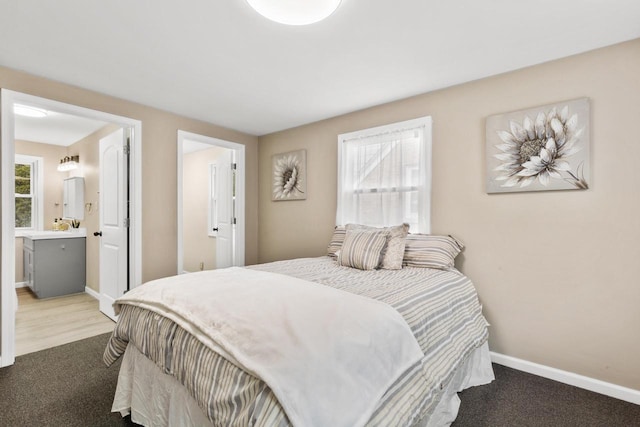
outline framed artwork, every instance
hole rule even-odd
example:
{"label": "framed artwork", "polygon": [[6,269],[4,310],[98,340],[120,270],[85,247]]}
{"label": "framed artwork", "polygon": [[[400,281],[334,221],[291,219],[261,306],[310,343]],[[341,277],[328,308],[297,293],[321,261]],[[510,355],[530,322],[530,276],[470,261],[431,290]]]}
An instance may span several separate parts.
{"label": "framed artwork", "polygon": [[272,155],[272,177],[273,181],[272,196],[272,201],[299,200],[306,199],[306,150],[299,150],[280,154]]}
{"label": "framed artwork", "polygon": [[589,188],[590,168],[590,107],[588,97],[513,112],[491,116],[486,119],[486,165],[487,171],[486,192],[492,193],[578,189],[585,190]]}

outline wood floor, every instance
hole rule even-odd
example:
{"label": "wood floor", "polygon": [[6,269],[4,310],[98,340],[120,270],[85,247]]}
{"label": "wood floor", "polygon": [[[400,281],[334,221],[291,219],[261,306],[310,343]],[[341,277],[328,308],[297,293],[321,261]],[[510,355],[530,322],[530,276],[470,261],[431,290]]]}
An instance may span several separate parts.
{"label": "wood floor", "polygon": [[61,297],[45,299],[39,299],[27,288],[17,289],[19,303],[16,315],[16,356],[38,351],[112,331],[115,323],[99,311],[98,301],[88,294],[84,293]]}

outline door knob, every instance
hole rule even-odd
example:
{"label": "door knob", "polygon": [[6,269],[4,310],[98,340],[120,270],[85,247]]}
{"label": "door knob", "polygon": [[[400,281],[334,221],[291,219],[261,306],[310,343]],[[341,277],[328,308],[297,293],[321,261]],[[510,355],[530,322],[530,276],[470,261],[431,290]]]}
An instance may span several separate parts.
{"label": "door knob", "polygon": [[94,232],[93,235],[96,236],[102,236],[102,232],[100,231],[96,232]]}
{"label": "door knob", "polygon": [[217,232],[220,230],[218,229],[220,228],[216,227],[212,229],[212,231]]}

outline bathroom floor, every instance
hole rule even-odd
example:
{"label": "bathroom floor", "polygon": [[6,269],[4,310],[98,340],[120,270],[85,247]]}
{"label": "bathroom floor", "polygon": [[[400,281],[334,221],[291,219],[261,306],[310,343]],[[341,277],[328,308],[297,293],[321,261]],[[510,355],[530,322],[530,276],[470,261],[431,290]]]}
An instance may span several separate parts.
{"label": "bathroom floor", "polygon": [[99,311],[99,304],[97,300],[88,294],[82,293],[67,296],[45,299],[39,299],[27,288],[19,288],[17,291],[19,304],[16,316],[16,356],[38,351],[112,331],[115,323]]}

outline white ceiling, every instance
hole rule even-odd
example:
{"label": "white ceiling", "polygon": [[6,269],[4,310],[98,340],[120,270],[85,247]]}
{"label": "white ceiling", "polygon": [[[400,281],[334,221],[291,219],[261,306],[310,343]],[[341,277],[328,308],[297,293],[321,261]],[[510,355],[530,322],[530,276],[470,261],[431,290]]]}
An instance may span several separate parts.
{"label": "white ceiling", "polygon": [[196,141],[188,140],[184,139],[182,149],[183,154],[188,154],[209,149],[213,147],[212,145]]}
{"label": "white ceiling", "polygon": [[105,0],[0,0],[0,65],[24,71],[253,134],[261,135],[360,109],[640,37],[640,0],[496,0],[488,1],[466,0],[441,1],[425,0],[344,0],[338,10],[324,22],[302,27],[287,26],[270,22],[253,11],[244,0],[159,0],[153,1]]}
{"label": "white ceiling", "polygon": [[105,126],[105,122],[71,115],[48,110],[46,117],[26,117],[15,114],[15,139],[57,145],[68,146],[80,140]]}

